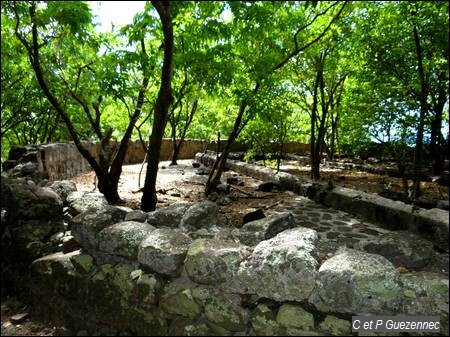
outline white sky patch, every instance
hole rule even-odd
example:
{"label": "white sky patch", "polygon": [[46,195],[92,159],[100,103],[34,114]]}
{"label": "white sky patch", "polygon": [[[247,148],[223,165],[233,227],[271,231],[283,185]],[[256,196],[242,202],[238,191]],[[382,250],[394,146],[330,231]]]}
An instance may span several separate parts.
{"label": "white sky patch", "polygon": [[143,10],[146,2],[144,1],[89,1],[89,5],[91,6],[92,12],[95,17],[93,21],[100,24],[96,28],[98,32],[110,32],[112,28],[112,23],[116,27],[132,23],[132,20],[135,14]]}
{"label": "white sky patch", "polygon": [[230,22],[232,19],[232,13],[230,9],[228,8],[226,8],[221,14],[221,16],[222,20],[226,22]]}

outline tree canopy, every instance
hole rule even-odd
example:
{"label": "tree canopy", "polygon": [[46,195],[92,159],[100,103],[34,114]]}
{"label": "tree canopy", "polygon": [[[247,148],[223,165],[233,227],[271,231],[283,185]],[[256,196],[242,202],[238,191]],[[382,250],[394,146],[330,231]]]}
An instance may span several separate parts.
{"label": "tree canopy", "polygon": [[[409,2],[386,1],[214,1],[148,2],[129,24],[106,33],[97,33],[89,1],[6,1],[1,4],[1,123],[2,161],[12,145],[70,140],[80,143],[79,150],[83,153],[82,140],[95,140],[104,143],[101,161],[89,160],[97,175],[107,177],[105,185],[112,186],[116,175],[120,175],[127,139],[147,140],[153,135],[174,138],[174,147],[178,138],[216,139],[218,132],[230,141],[244,141],[252,145],[249,154],[261,151],[280,155],[287,140],[299,140],[311,144],[312,164],[325,150],[331,158],[337,153],[360,154],[368,151],[374,143],[386,145],[387,153],[395,154],[399,145],[416,149],[414,161],[417,175],[428,157],[434,171],[439,172],[449,143],[448,118],[448,90],[449,82],[448,59],[448,1]],[[108,149],[109,140],[118,140],[116,149]],[[172,48],[168,42],[168,26],[172,31]]]}

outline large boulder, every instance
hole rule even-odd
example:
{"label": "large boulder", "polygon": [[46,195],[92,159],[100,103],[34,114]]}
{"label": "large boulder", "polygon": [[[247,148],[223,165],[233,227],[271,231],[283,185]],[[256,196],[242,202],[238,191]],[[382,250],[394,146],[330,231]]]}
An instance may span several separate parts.
{"label": "large boulder", "polygon": [[167,228],[160,228],[151,232],[141,243],[139,247],[138,257],[138,261],[142,266],[160,274],[174,277],[179,275],[190,243],[193,242],[191,238],[178,230]]}
{"label": "large boulder", "polygon": [[61,199],[56,192],[49,188],[45,187],[40,187],[30,180],[27,181],[23,179],[10,179],[2,177],[2,207],[6,209],[9,220],[16,219],[29,219],[50,220],[56,218],[61,217],[63,213],[63,204]]}
{"label": "large boulder", "polygon": [[[301,227],[287,230],[269,240],[263,241],[256,246],[253,252],[246,260],[242,262],[239,268],[236,281],[240,286],[242,292],[256,295],[260,298],[269,298],[279,301],[302,301],[308,298],[315,285],[316,269],[318,264],[315,254],[315,245],[318,239],[318,235],[316,231]],[[302,280],[298,282],[294,280]]]}
{"label": "large boulder", "polygon": [[204,313],[209,322],[211,322],[228,331],[237,332],[245,331],[248,318],[248,314],[242,307],[242,301],[239,295],[231,294],[224,294],[214,289],[205,287],[196,287],[192,292],[193,297],[197,302],[201,303],[204,308]]}
{"label": "large boulder", "polygon": [[316,286],[309,300],[319,311],[363,315],[371,315],[394,314],[398,312],[400,303],[401,288],[399,282],[399,276],[391,262],[382,256],[363,252],[351,249],[342,249],[334,256],[324,262],[320,268]]}
{"label": "large boulder", "polygon": [[249,222],[243,225],[241,229],[235,229],[233,232],[233,236],[237,239],[244,244],[251,246],[257,245],[260,241],[267,240],[273,237],[279,233],[290,228],[296,227],[295,226],[294,218],[291,212],[284,212],[284,213],[272,215],[261,219]]}
{"label": "large boulder", "polygon": [[198,304],[193,297],[192,293],[192,289],[187,285],[181,282],[174,281],[164,288],[164,292],[161,297],[159,304],[162,310],[170,314],[183,316],[188,318],[193,319],[199,316],[201,312],[201,308]]}
{"label": "large boulder", "polygon": [[129,212],[126,215],[124,220],[127,221],[134,221],[143,223],[146,222],[148,215],[147,213],[140,210],[133,210]]}
{"label": "large boulder", "polygon": [[204,201],[193,205],[186,211],[181,220],[181,227],[188,230],[192,230],[209,227],[217,224],[218,210],[217,204],[213,202],[209,201]]}
{"label": "large boulder", "polygon": [[292,304],[283,304],[279,309],[277,315],[276,320],[281,326],[286,328],[286,335],[314,335],[306,332],[313,332],[314,328],[314,315],[302,308],[301,306]]}
{"label": "large boulder", "polygon": [[176,203],[169,206],[165,208],[158,209],[152,212],[148,213],[147,220],[148,223],[156,227],[178,227],[184,214],[191,205],[192,204],[181,202],[183,203]]}
{"label": "large boulder", "polygon": [[47,186],[58,194],[63,202],[63,204],[66,204],[69,193],[77,191],[77,189],[76,184],[72,181],[66,180],[63,180],[59,181],[55,181],[47,183]]}
{"label": "large boulder", "polygon": [[132,221],[123,221],[102,229],[98,234],[99,250],[108,254],[121,256],[131,260],[136,260],[138,255],[138,250],[140,243],[156,228],[148,224]]}
{"label": "large boulder", "polygon": [[240,264],[251,252],[249,247],[230,241],[225,241],[213,239],[196,239],[189,247],[185,261],[185,269],[190,279],[197,283],[211,285],[217,285],[228,281],[228,283],[233,281]]}
{"label": "large boulder", "polygon": [[48,239],[57,233],[59,234],[64,231],[64,224],[63,220],[59,219],[49,220],[41,220],[33,219],[31,220],[18,220],[15,226],[11,226],[10,231],[13,238],[16,243],[24,244],[36,241],[48,241]]}
{"label": "large boulder", "polygon": [[105,198],[103,194],[96,192],[75,191],[69,193],[66,200],[69,208],[69,213],[73,216],[80,214],[87,211],[91,208],[98,209],[108,206],[108,203]]}
{"label": "large boulder", "polygon": [[101,208],[90,208],[86,211],[74,217],[70,220],[71,228],[71,232],[74,237],[80,244],[84,248],[96,250],[98,249],[98,234],[102,229],[122,221],[127,213],[126,211],[112,206],[107,205]]}
{"label": "large boulder", "polygon": [[402,314],[410,316],[436,316],[440,317],[441,327],[441,334],[448,335],[449,329],[448,325],[449,311],[449,282],[448,275],[429,272],[413,272],[400,274],[400,279],[403,289]]}
{"label": "large boulder", "polygon": [[320,331],[322,331],[327,334],[330,335],[334,336],[351,335],[351,322],[347,320],[341,319],[331,315],[327,315],[324,320],[320,323],[318,327]]}
{"label": "large boulder", "polygon": [[275,311],[271,309],[268,305],[264,303],[260,303],[252,312],[251,317],[251,323],[256,335],[259,336],[282,336],[286,335],[284,329],[276,320],[277,315]]}
{"label": "large boulder", "polygon": [[409,268],[420,268],[426,266],[430,261],[433,255],[433,244],[429,241],[417,235],[407,231],[396,231],[392,232],[389,232],[370,240],[361,241],[359,247],[363,250],[370,253],[379,254],[386,258],[397,267],[401,266]]}

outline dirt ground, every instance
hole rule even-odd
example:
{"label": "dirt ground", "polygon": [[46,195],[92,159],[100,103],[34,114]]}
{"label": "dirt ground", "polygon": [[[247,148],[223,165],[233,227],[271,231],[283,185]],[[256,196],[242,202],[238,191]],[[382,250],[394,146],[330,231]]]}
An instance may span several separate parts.
{"label": "dirt ground", "polygon": [[[394,192],[404,193],[402,178],[390,177],[386,175],[382,175],[359,171],[354,169],[350,170],[322,168],[320,172],[322,181],[327,181],[332,180],[335,186],[345,187],[370,193],[378,194],[387,188]],[[435,200],[449,200],[449,191],[448,187],[440,185],[434,182],[421,182],[421,188],[423,197]],[[297,162],[292,160],[283,160],[280,170],[300,176],[309,179],[310,175],[310,165],[301,165]],[[411,179],[408,183],[412,184]]]}
{"label": "dirt ground", "polygon": [[35,319],[34,317],[30,315],[20,322],[14,320],[15,316],[20,314],[29,313],[29,307],[14,298],[5,297],[7,298],[2,298],[1,311],[1,336],[56,336],[61,335],[61,329]]}
{"label": "dirt ground", "polygon": [[[198,170],[192,166],[193,160],[179,160],[177,166],[169,166],[169,162],[161,162],[156,185],[158,201],[157,208],[165,207],[176,202],[194,202],[207,200],[204,190],[208,175],[199,175]],[[229,177],[237,177],[241,186],[232,185],[229,195],[230,203],[219,207],[219,222],[233,227],[242,225],[242,219],[245,214],[258,208],[269,209],[286,201],[295,195],[291,192],[264,192],[255,190],[261,181],[227,170],[222,177],[223,182]],[[141,185],[138,181],[141,164],[124,166],[119,185],[119,194],[126,206],[135,209],[139,209],[142,193],[139,189],[144,185],[145,171],[145,165],[141,177]],[[92,171],[72,178],[79,190],[94,190],[95,175]]]}

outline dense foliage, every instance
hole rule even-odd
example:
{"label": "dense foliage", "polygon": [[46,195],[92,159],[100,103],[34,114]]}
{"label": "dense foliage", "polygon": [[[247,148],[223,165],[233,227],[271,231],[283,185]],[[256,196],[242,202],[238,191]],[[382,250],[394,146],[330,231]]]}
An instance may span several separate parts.
{"label": "dense foliage", "polygon": [[[420,170],[424,158],[430,158],[436,171],[442,167],[442,159],[448,148],[448,84],[448,1],[404,2],[368,1],[364,2],[314,1],[297,2],[221,1],[198,2],[186,1],[171,3],[170,16],[173,32],[172,98],[164,133],[165,137],[215,139],[219,131],[223,140],[230,135],[252,145],[251,153],[264,152],[280,155],[286,142],[294,139],[312,143],[311,154],[326,152],[330,158],[337,153],[368,154],[374,142],[383,144],[384,154],[393,156],[408,145],[420,150],[415,155],[416,169]],[[3,161],[11,145],[75,139],[105,141],[113,139],[120,141],[128,138],[148,140],[155,114],[165,50],[162,25],[154,4],[149,2],[130,24],[107,33],[97,33],[89,3],[76,1],[56,2],[2,1],[1,16],[1,133]],[[43,92],[35,71],[36,57],[32,49],[33,27],[37,30],[37,45],[43,79],[67,116],[58,111]],[[115,156],[106,154],[104,160],[113,166]],[[29,14],[34,5],[35,14]]]}

